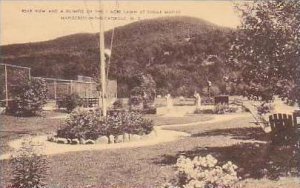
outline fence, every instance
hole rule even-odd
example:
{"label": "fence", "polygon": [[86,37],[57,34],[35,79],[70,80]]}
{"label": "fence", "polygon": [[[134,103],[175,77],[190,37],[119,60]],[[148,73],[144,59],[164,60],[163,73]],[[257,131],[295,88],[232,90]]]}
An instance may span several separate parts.
{"label": "fence", "polygon": [[7,64],[4,64],[0,63],[0,96],[1,106],[8,106],[8,101],[12,99],[13,97],[13,93],[14,87],[23,82],[28,81],[31,77],[30,68],[26,67],[19,66]]}
{"label": "fence", "polygon": [[46,82],[48,93],[47,91],[47,96],[48,100],[56,100],[63,97],[63,96],[74,93],[78,94],[81,98],[95,98],[99,96],[97,89],[97,84],[94,82],[88,82],[76,80],[67,80],[61,79],[47,78],[43,78]]}
{"label": "fence", "polygon": [[[97,91],[97,83],[92,81],[70,80],[59,79],[49,78],[42,78],[45,79],[48,91],[47,96],[48,100],[56,100],[61,98],[66,95],[74,93],[78,94],[81,98],[98,98],[99,96],[99,91]],[[107,85],[107,98],[116,98],[117,96],[117,82],[114,80],[108,80]]]}
{"label": "fence", "polygon": [[[98,86],[96,82],[93,82],[91,77],[82,76],[78,76],[78,80],[69,80],[50,78],[42,78],[46,81],[47,89],[48,89],[47,96],[48,100],[55,100],[59,99],[68,94],[76,93],[82,98],[99,98],[99,91],[96,90]],[[0,106],[8,106],[8,101],[13,99],[13,93],[14,87],[27,80],[27,81],[31,79],[31,68],[7,64],[0,64]],[[108,100],[112,99],[117,98],[117,80],[107,80],[107,96]]]}

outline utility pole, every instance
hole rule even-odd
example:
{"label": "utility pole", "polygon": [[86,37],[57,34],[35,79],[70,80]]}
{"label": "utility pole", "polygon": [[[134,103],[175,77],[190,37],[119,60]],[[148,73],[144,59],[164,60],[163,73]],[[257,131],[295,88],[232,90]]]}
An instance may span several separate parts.
{"label": "utility pole", "polygon": [[107,114],[106,94],[106,78],[105,63],[105,59],[104,50],[105,46],[104,41],[104,7],[101,0],[100,1],[100,5],[101,9],[99,10],[100,12],[100,22],[99,26],[100,31],[99,36],[100,46],[99,51],[100,49],[100,71],[101,85],[102,93],[101,91],[102,107],[102,114],[105,118]]}
{"label": "utility pole", "polygon": [[5,93],[6,97],[4,98],[6,98],[6,102],[5,103],[6,107],[8,107],[8,76],[7,71],[8,73],[7,69],[7,65],[4,65],[5,71]]}

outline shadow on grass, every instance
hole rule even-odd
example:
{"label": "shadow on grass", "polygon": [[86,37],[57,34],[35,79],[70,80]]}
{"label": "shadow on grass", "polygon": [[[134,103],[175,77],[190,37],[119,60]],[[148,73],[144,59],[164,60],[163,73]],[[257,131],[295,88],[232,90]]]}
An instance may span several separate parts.
{"label": "shadow on grass", "polygon": [[218,135],[226,136],[230,136],[234,139],[245,140],[253,140],[266,141],[270,140],[270,135],[265,133],[260,127],[249,127],[247,128],[238,128],[222,129],[218,129],[210,131],[194,134],[193,133],[192,137],[214,136],[220,136]]}
{"label": "shadow on grass", "polygon": [[256,178],[254,179],[265,178],[276,179],[280,176],[284,176],[293,175],[299,176],[300,166],[300,161],[299,150],[289,146],[277,146],[269,144],[248,143],[244,143],[231,146],[224,147],[196,148],[190,151],[181,151],[174,155],[162,155],[160,159],[156,160],[154,163],[161,165],[175,165],[177,158],[181,155],[183,155],[190,158],[194,158],[196,156],[205,156],[209,154],[217,158],[221,165],[227,162],[227,161],[231,161],[239,167],[238,172],[239,176],[243,178]]}

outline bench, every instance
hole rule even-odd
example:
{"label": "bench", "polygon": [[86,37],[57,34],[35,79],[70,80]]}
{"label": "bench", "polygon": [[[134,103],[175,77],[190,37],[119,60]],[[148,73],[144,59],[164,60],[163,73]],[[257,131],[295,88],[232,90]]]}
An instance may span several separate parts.
{"label": "bench", "polygon": [[[83,108],[88,108],[98,106],[99,101],[98,98],[80,98],[79,105],[80,106],[85,107]],[[56,104],[58,108],[64,108],[65,106],[64,102],[62,98],[60,98],[56,100]]]}
{"label": "bench", "polygon": [[294,138],[297,137],[297,123],[295,120],[295,113],[294,116],[289,114],[284,114],[278,113],[280,114],[274,114],[269,116],[269,122],[271,129],[271,137],[272,143],[288,143],[292,141],[293,141]]}
{"label": "bench", "polygon": [[86,108],[98,106],[99,101],[98,98],[81,98],[80,104],[82,104],[80,105]]}

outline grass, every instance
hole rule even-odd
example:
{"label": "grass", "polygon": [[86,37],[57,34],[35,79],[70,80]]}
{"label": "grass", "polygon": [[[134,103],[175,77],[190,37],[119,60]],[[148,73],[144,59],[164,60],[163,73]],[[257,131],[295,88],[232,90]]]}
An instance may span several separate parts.
{"label": "grass", "polygon": [[[49,161],[49,175],[47,181],[49,187],[154,187],[158,187],[167,180],[174,177],[174,165],[178,156],[183,154],[189,157],[200,155],[213,154],[219,161],[224,162],[230,160],[239,166],[239,174],[244,178],[265,178],[266,174],[262,169],[266,169],[271,173],[284,173],[287,159],[290,154],[288,151],[283,152],[287,158],[276,158],[274,165],[279,168],[279,172],[272,172],[272,166],[269,167],[270,155],[278,153],[278,149],[270,153],[269,144],[257,143],[252,143],[248,140],[257,141],[267,141],[268,137],[264,134],[260,128],[250,123],[251,119],[247,118],[239,118],[221,123],[210,123],[191,126],[172,127],[173,130],[189,132],[192,136],[172,142],[151,146],[126,149],[117,149],[97,151],[72,152],[48,157]],[[47,119],[42,117],[32,118],[16,118],[8,116],[0,116],[0,120],[5,122],[3,127],[7,132],[0,132],[1,144],[1,150],[7,151],[6,143],[10,140],[23,136],[17,132],[22,130],[24,134],[41,134],[46,132],[55,130],[60,121],[57,119]],[[207,116],[194,116],[177,119],[151,116],[158,125],[169,123],[188,123],[192,117],[198,120]],[[0,177],[1,187],[6,185],[9,178],[9,166],[8,161],[0,161],[1,168]],[[249,187],[254,186],[258,187],[260,180],[244,182]],[[264,185],[280,185],[280,183],[272,181],[268,179],[263,179]],[[289,181],[285,180],[285,187],[291,187],[298,184],[293,181]],[[52,116],[56,114],[49,114],[46,116]]]}
{"label": "grass", "polygon": [[38,135],[55,131],[60,124],[62,123],[61,119],[53,119],[47,118],[45,117],[57,116],[55,115],[60,115],[60,113],[52,112],[45,112],[42,116],[34,117],[17,117],[5,115],[0,115],[0,123],[1,121],[0,128],[0,153],[3,153],[9,151],[9,148],[7,144],[8,141],[19,138],[26,135]]}
{"label": "grass", "polygon": [[181,124],[185,124],[197,122],[203,121],[207,121],[212,119],[214,117],[210,115],[196,115],[190,114],[192,115],[187,115],[183,117],[168,117],[153,115],[146,115],[145,117],[150,119],[153,120],[155,125],[158,126],[164,125]]}

